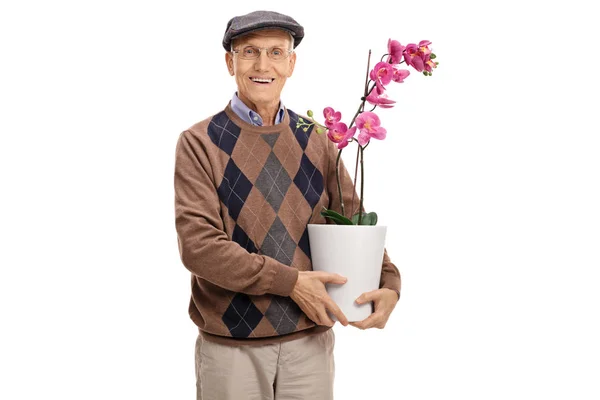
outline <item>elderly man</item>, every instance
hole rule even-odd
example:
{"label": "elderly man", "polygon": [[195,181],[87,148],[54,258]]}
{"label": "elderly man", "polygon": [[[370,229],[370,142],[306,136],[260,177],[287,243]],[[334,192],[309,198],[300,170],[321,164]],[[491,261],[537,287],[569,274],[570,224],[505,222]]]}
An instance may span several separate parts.
{"label": "elderly man", "polygon": [[[328,223],[320,214],[321,208],[340,209],[334,168],[337,150],[325,135],[296,128],[299,116],[282,105],[280,95],[287,79],[292,76],[296,60],[295,49],[303,39],[305,29],[291,17],[274,12],[258,11],[229,20],[223,39],[226,65],[237,84],[237,91],[224,110],[194,125],[179,135],[176,149],[175,184],[176,227],[182,263],[191,273],[190,317],[199,329],[196,352],[197,399],[331,399],[333,395],[334,360],[333,356],[334,336],[332,314],[344,327],[350,322],[326,293],[325,283],[344,285],[345,277],[312,270],[307,229],[307,223]],[[362,295],[360,301],[373,301],[375,311],[368,319],[350,323],[361,329],[384,326],[399,299],[400,275],[385,253],[379,290]],[[358,201],[352,204],[353,187],[347,171],[342,165],[346,186],[344,201],[353,211],[358,209]]]}

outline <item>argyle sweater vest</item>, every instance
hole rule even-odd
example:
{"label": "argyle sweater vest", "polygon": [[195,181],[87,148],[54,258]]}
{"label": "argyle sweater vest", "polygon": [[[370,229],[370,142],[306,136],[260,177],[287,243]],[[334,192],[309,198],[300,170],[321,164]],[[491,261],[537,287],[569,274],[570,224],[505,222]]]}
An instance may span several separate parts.
{"label": "argyle sweater vest", "polygon": [[[299,116],[288,109],[281,124],[273,126],[254,126],[241,120],[228,105],[222,112],[196,124],[180,134],[176,147],[174,183],[175,193],[175,221],[181,261],[191,273],[191,295],[189,314],[205,339],[233,345],[244,344],[264,344],[293,339],[327,330],[311,321],[289,297],[297,280],[298,272],[312,270],[307,223],[320,224],[330,223],[319,214],[324,207],[340,211],[335,171],[337,148],[324,134],[318,134],[311,128],[296,128]],[[400,291],[400,274],[390,260],[385,251],[380,286]],[[351,178],[342,162],[340,167],[346,213],[358,211],[358,195],[352,200],[353,186]]]}

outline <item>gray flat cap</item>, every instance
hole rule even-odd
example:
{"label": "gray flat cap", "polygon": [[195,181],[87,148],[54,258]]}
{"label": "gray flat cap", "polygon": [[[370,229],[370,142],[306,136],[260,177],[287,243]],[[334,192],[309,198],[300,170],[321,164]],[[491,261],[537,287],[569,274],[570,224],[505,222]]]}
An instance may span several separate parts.
{"label": "gray flat cap", "polygon": [[300,43],[304,36],[304,28],[292,18],[286,15],[271,11],[256,11],[245,15],[233,17],[228,23],[223,39],[222,44],[226,51],[231,51],[231,41],[236,38],[253,31],[268,29],[281,29],[290,32],[294,39],[294,48]]}

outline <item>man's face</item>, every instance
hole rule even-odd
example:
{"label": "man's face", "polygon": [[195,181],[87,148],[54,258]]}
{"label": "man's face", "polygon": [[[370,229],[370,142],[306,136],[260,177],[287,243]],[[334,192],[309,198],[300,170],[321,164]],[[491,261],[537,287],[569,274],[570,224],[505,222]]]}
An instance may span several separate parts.
{"label": "man's face", "polygon": [[[296,56],[294,52],[288,57],[278,61],[273,60],[267,56],[266,50],[262,50],[258,58],[249,60],[241,58],[239,53],[235,54],[230,52],[226,53],[226,61],[230,74],[235,77],[237,85],[239,98],[251,108],[255,109],[268,107],[278,108],[280,95],[287,78],[291,76],[294,68]],[[233,49],[241,51],[247,46],[254,46],[260,48],[267,48],[278,47],[285,50],[292,50],[292,45],[290,35],[282,30],[275,29],[258,31],[236,39],[233,43]],[[264,81],[257,83],[256,78]],[[271,81],[265,83],[265,79]]]}

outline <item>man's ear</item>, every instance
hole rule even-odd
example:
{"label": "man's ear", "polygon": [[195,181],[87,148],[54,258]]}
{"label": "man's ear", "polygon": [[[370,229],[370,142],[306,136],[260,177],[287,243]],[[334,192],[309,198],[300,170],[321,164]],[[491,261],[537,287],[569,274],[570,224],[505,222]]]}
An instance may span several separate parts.
{"label": "man's ear", "polygon": [[289,71],[287,77],[291,77],[293,73],[295,65],[296,59],[296,53],[294,52],[290,55],[289,60],[290,63],[289,67]]}
{"label": "man's ear", "polygon": [[231,52],[226,52],[225,55],[225,59],[228,70],[231,76],[235,76],[234,75],[233,57]]}

